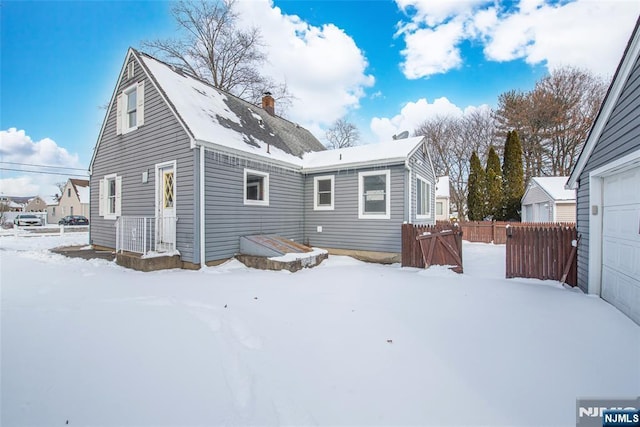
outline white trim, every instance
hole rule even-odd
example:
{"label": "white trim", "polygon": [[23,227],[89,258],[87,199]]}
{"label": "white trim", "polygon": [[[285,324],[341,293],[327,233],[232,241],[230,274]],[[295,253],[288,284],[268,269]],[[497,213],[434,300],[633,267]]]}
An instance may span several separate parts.
{"label": "white trim", "polygon": [[[432,183],[427,180],[427,179],[416,173],[416,219],[431,219],[432,215],[431,191],[432,187]],[[428,186],[427,196],[429,201],[428,206],[428,212],[425,214],[418,214],[418,189],[417,180],[421,181]]]}
{"label": "white trim", "polygon": [[110,212],[109,191],[109,181],[114,180],[116,184],[116,190],[114,205],[117,205],[118,193],[118,187],[117,185],[119,176],[115,173],[111,174],[105,175],[102,181],[104,182],[103,186],[104,190],[103,197],[103,218],[107,220],[116,220],[118,216],[116,211],[118,211],[117,206],[114,206],[114,212]]}
{"label": "white trim", "polygon": [[200,204],[199,208],[200,220],[200,267],[203,268],[206,266],[205,227],[205,157],[205,147],[201,145],[199,149],[200,151],[200,181],[199,186],[200,196],[199,200]]}
{"label": "white trim", "polygon": [[[327,211],[330,210],[334,210],[335,196],[335,175],[325,175],[314,177],[314,195],[313,197],[314,203],[313,210],[323,210]],[[331,203],[328,205],[319,205],[318,181],[324,181],[329,179],[331,183]]]}
{"label": "white trim", "polygon": [[640,31],[638,27],[640,21],[638,21],[635,26],[633,35],[622,58],[601,109],[592,127],[586,142],[573,170],[569,177],[566,188],[573,189],[577,189],[577,182],[587,163],[594,149],[596,144],[605,128],[629,77],[640,54]]}
{"label": "white trim", "polygon": [[[122,90],[121,95],[122,95],[121,108],[121,121],[122,125],[121,130],[122,135],[129,133],[138,129],[138,83],[135,83]],[[128,107],[129,101],[129,94],[136,92],[136,125],[129,127]]]}
{"label": "white trim", "polygon": [[[593,294],[600,295],[602,282],[603,208],[603,178],[640,165],[640,148],[633,152],[607,164],[590,172],[589,177],[589,203],[588,207],[589,217],[589,245],[588,268],[588,293]],[[593,210],[594,205],[598,213],[594,215]]]}
{"label": "white trim", "polygon": [[[244,170],[243,191],[243,199],[244,205],[269,206],[269,173],[264,172],[245,168]],[[263,187],[264,185],[263,194],[263,200],[247,200],[247,174],[257,175],[263,177]]]}
{"label": "white trim", "polygon": [[159,194],[160,186],[162,181],[159,172],[162,169],[169,167],[173,168],[173,215],[176,216],[177,206],[177,160],[172,161],[163,162],[155,164],[155,212],[157,216],[158,211],[159,213],[161,200],[159,198]]}
{"label": "white trim", "polygon": [[[391,197],[390,185],[391,178],[389,169],[381,170],[362,172],[358,172],[358,219],[390,219],[390,215],[391,205],[390,201]],[[364,210],[365,204],[363,203],[364,189],[364,182],[363,178],[367,176],[376,176],[379,175],[385,175],[385,194],[386,210],[384,214],[372,213],[365,213]]]}

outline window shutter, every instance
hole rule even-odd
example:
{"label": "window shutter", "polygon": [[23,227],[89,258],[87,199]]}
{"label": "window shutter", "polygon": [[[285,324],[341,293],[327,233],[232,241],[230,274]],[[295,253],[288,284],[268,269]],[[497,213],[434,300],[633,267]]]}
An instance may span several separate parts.
{"label": "window shutter", "polygon": [[116,134],[118,135],[122,134],[122,94],[119,94],[116,99]]}
{"label": "window shutter", "polygon": [[116,180],[116,188],[115,209],[115,215],[117,216],[121,216],[121,210],[122,188],[122,177],[117,175]]}
{"label": "window shutter", "polygon": [[99,216],[104,216],[105,200],[105,196],[106,192],[105,190],[106,182],[104,179],[100,179],[102,180],[99,180]]}
{"label": "window shutter", "polygon": [[144,81],[138,83],[137,90],[137,127],[144,125]]}

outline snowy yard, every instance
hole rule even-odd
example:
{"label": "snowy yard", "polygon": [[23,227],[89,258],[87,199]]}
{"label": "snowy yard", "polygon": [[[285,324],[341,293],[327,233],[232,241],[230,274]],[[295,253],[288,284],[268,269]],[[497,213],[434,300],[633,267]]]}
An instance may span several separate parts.
{"label": "snowy yard", "polygon": [[575,425],[576,397],[631,397],[640,395],[640,327],[601,299],[563,288],[556,282],[504,279],[504,246],[464,243],[464,276],[439,268],[422,270],[362,263],[346,257],[331,257],[319,267],[296,273],[253,271],[234,261],[199,271],[134,272],[102,260],[69,259],[47,252],[48,247],[88,242],[86,232],[50,237],[0,236],[1,290],[1,425],[6,426],[45,425],[209,425]]}

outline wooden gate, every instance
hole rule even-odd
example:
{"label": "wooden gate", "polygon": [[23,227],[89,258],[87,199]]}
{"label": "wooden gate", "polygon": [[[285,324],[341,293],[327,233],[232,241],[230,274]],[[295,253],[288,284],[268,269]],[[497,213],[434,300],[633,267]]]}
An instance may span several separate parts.
{"label": "wooden gate", "polygon": [[576,252],[578,240],[576,226],[544,226],[542,227],[508,227],[506,233],[507,237],[506,248],[506,278],[517,277],[534,278],[545,280],[557,280],[575,287],[577,283],[577,261]]}
{"label": "wooden gate", "polygon": [[433,226],[406,224],[402,224],[402,266],[424,268],[430,265],[446,265],[455,266],[453,270],[462,273],[462,233],[459,228],[447,223]]}
{"label": "wooden gate", "polygon": [[423,259],[426,269],[431,265],[447,265],[452,267],[450,269],[458,273],[463,273],[462,258],[462,242],[461,233],[449,230],[429,234],[419,235],[416,238],[420,244]]}

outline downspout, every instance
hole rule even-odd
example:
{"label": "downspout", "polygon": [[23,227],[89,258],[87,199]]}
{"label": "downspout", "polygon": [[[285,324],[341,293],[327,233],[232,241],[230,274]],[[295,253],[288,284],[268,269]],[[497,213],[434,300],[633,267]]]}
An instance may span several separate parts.
{"label": "downspout", "polygon": [[206,266],[205,259],[206,261],[205,255],[206,251],[205,250],[205,149],[203,145],[200,145],[200,160],[199,164],[200,168],[200,187],[199,191],[200,199],[199,203],[200,205],[199,213],[200,217],[200,263],[202,269]]}
{"label": "downspout", "polygon": [[405,217],[405,221],[410,224],[412,221],[411,215],[412,195],[411,189],[412,181],[411,176],[412,178],[412,169],[409,163],[409,158],[405,162],[405,168],[408,172],[408,184],[405,188],[408,194],[407,198],[408,200],[406,204],[407,208],[406,216]]}

